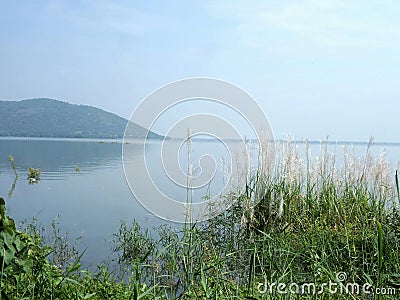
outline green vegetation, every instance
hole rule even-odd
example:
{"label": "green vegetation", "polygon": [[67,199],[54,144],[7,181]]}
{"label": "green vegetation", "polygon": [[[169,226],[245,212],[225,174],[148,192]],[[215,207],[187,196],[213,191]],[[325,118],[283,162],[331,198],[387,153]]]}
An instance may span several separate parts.
{"label": "green vegetation", "polygon": [[40,169],[35,168],[31,167],[30,167],[28,171],[28,180],[29,184],[38,183],[40,180]]}
{"label": "green vegetation", "polygon": [[[335,166],[335,157],[326,151],[317,159],[312,159],[306,146],[305,159],[301,158],[291,142],[280,146],[277,163],[273,166],[267,159],[261,163],[257,172],[248,183],[244,191],[233,192],[225,198],[234,204],[222,214],[206,222],[188,224],[180,229],[162,226],[151,232],[142,229],[135,220],[130,224],[123,222],[114,237],[114,250],[118,254],[120,271],[118,275],[101,265],[97,272],[91,273],[81,268],[78,259],[62,263],[57,267],[50,263],[48,255],[58,247],[47,247],[36,234],[28,234],[17,231],[11,219],[6,217],[2,206],[0,245],[4,254],[1,260],[1,289],[4,299],[32,298],[37,299],[398,299],[400,284],[400,219],[398,177],[390,168],[383,156],[375,160],[368,152],[364,158],[357,158],[345,149],[343,169]],[[364,286],[369,287],[367,292],[384,291],[386,295],[366,295],[361,292]],[[329,282],[337,292],[329,293]],[[282,284],[286,285],[286,295],[277,292],[284,289]],[[323,287],[324,293],[316,295]],[[299,294],[292,293],[298,288]],[[313,295],[313,285],[316,289]]]}
{"label": "green vegetation", "polygon": [[0,257],[1,275],[0,273],[1,293],[1,299],[122,299],[133,299],[130,285],[120,282],[116,282],[106,268],[101,266],[98,267],[98,272],[91,274],[81,268],[79,261],[81,256],[71,263],[64,267],[55,265],[50,263],[47,257],[56,250],[43,245],[41,237],[36,233],[31,235],[17,230],[13,220],[5,215],[5,200],[0,197],[0,249],[2,253]]}
{"label": "green vegetation", "polygon": [[[75,105],[65,102],[44,98],[39,99],[34,99],[18,101],[0,101],[0,136],[43,137],[82,138],[122,138],[128,121],[125,119],[114,114],[94,107],[83,105]],[[146,129],[138,125],[133,125],[131,134],[133,138],[144,138],[147,133]],[[150,131],[148,137],[152,139],[159,139],[163,137]]]}

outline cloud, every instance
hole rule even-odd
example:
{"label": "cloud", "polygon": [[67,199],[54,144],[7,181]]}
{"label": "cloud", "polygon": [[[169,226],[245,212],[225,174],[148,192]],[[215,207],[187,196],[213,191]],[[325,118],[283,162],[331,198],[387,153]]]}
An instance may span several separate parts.
{"label": "cloud", "polygon": [[217,18],[233,20],[236,24],[235,31],[241,41],[250,46],[271,48],[272,44],[286,43],[290,41],[309,43],[316,45],[339,47],[398,47],[400,43],[400,26],[397,20],[400,12],[400,3],[389,1],[357,1],[323,0],[282,1],[246,0],[233,1],[221,0],[208,3],[208,10],[210,15]]}

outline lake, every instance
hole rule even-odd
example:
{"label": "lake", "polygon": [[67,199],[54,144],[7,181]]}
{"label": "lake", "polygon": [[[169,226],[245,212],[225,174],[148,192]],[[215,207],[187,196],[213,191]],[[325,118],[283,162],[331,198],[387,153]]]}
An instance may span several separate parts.
{"label": "lake", "polygon": [[[112,234],[117,232],[121,219],[130,222],[135,217],[144,228],[150,228],[163,224],[172,224],[155,216],[145,209],[135,198],[130,190],[125,178],[122,160],[122,145],[120,141],[71,139],[35,139],[1,138],[0,143],[0,196],[5,199],[8,213],[17,223],[25,219],[29,220],[33,217],[38,219],[39,224],[46,225],[59,215],[60,230],[68,233],[72,239],[83,235],[80,245],[81,249],[88,248],[82,260],[85,266],[92,266],[116,256],[111,251]],[[178,189],[168,180],[159,159],[161,141],[151,141],[146,148],[147,161],[150,173],[160,185],[164,193],[174,198],[185,199],[187,190],[183,188]],[[226,149],[221,148],[216,142],[198,141],[192,144],[193,162],[202,158],[204,153],[212,153],[219,157],[224,157]],[[400,144],[375,144],[371,151],[377,156],[385,149],[387,158],[392,164],[393,168],[397,167],[400,160]],[[194,196],[198,198],[217,192],[224,183],[223,171],[218,171],[213,174],[213,181],[197,190]],[[28,167],[41,168],[40,183],[30,185],[27,180]],[[139,151],[140,143],[131,143],[129,147],[130,162],[133,168],[140,158],[135,156]],[[9,155],[13,155],[19,176],[13,190],[14,172],[8,159]],[[356,154],[364,155],[367,148],[367,143],[357,143],[352,146]],[[344,146],[344,143],[330,143],[327,148],[339,154]],[[317,143],[312,143],[311,148],[313,155],[318,155],[321,146]],[[185,152],[182,147],[178,155],[182,160],[181,169],[188,168],[184,161]],[[141,174],[137,174],[135,183],[140,184]],[[150,191],[148,197],[158,197]]]}

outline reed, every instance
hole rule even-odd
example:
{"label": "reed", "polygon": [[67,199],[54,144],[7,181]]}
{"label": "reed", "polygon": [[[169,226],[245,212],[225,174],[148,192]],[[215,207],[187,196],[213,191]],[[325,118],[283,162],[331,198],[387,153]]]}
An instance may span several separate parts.
{"label": "reed", "polygon": [[14,157],[11,154],[9,157],[9,161],[11,165],[15,175],[16,180],[19,176],[17,172],[17,169],[16,169]]}

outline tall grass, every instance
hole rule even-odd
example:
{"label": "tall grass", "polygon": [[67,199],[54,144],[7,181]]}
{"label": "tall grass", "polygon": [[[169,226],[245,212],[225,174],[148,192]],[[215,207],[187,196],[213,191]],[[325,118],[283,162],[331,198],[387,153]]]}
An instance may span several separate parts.
{"label": "tall grass", "polygon": [[[234,203],[227,211],[205,222],[185,225],[183,232],[164,227],[158,229],[159,239],[153,241],[154,254],[168,248],[161,256],[149,255],[149,260],[143,268],[151,274],[152,284],[157,284],[169,291],[166,295],[187,298],[205,298],[277,297],[281,295],[261,295],[256,288],[260,282],[279,283],[309,283],[322,284],[330,280],[339,283],[336,274],[345,272],[347,282],[367,283],[375,287],[398,287],[399,279],[400,258],[399,254],[400,234],[399,203],[395,196],[397,178],[384,156],[374,158],[370,153],[370,144],[364,156],[357,158],[348,147],[344,149],[343,166],[336,165],[336,156],[329,152],[327,143],[321,143],[321,157],[314,157],[310,154],[308,142],[304,144],[306,154],[303,158],[299,153],[298,144],[288,141],[284,143],[263,145],[263,152],[276,146],[277,160],[273,164],[266,158],[247,183],[244,191],[226,195],[226,200]],[[117,241],[123,247],[129,243],[122,238]],[[124,263],[129,264],[131,257],[125,253]],[[190,251],[185,251],[188,241],[186,236],[190,236]],[[337,299],[338,295],[325,295],[326,299]],[[263,153],[260,157],[268,157],[268,153]],[[366,295],[351,295],[355,298]],[[196,266],[188,270],[187,265]]]}

